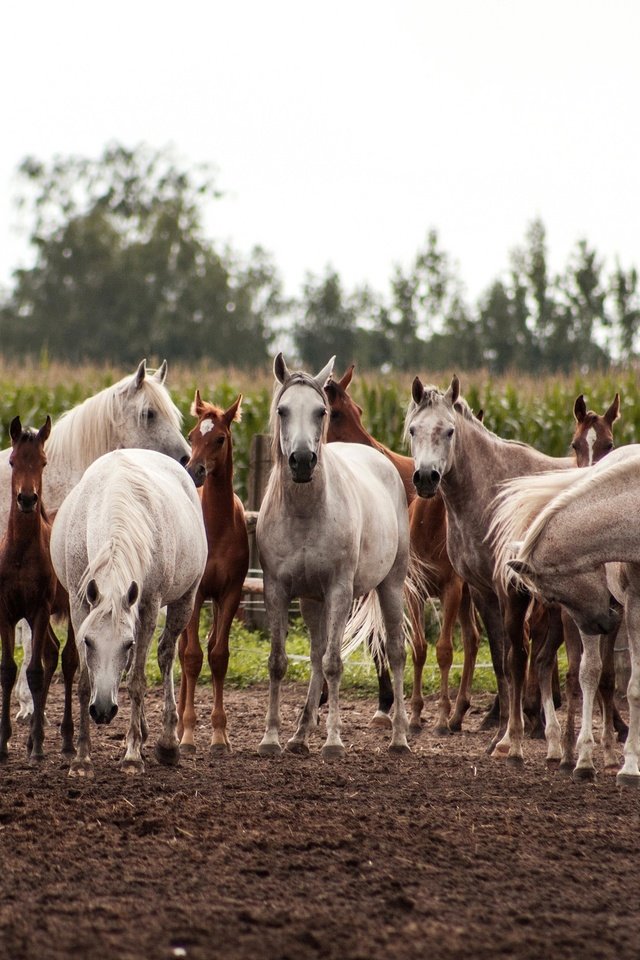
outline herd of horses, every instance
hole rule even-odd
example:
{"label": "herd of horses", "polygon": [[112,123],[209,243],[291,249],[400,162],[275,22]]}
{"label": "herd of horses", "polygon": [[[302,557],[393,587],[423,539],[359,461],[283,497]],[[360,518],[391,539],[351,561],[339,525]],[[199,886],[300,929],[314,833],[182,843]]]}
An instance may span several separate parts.
{"label": "herd of horses", "polygon": [[[286,641],[290,601],[298,597],[309,632],[311,673],[307,697],[287,750],[305,754],[323,702],[328,702],[324,758],[342,757],[339,690],[344,650],[365,637],[377,668],[380,702],[372,723],[391,728],[390,751],[409,751],[408,735],[422,730],[425,602],[435,598],[441,606],[436,652],[441,681],[435,733],[459,732],[468,708],[482,620],[488,637],[499,692],[482,726],[498,725],[488,751],[514,765],[522,762],[526,710],[533,728],[543,719],[548,761],[580,779],[593,779],[593,711],[596,694],[602,702],[604,769],[618,770],[614,735],[626,740],[619,784],[640,785],[640,558],[635,525],[640,446],[613,449],[613,427],[620,414],[618,394],[603,416],[588,410],[582,395],[574,403],[573,457],[551,458],[520,442],[503,440],[490,431],[462,398],[457,376],[444,391],[414,379],[404,429],[411,456],[398,455],[374,439],[362,424],[362,411],[349,394],[353,365],[339,379],[333,375],[334,358],[316,375],[290,370],[280,353],[274,363],[275,384],[270,420],[273,466],[256,527],[271,641],[269,699],[261,755],[280,754],[280,688],[287,668]],[[196,749],[194,694],[203,659],[198,630],[202,604],[212,599],[214,615],[206,645],[213,683],[211,752],[231,751],[222,691],[229,659],[229,631],[240,602],[250,557],[244,510],[233,488],[232,423],[241,416],[241,396],[225,411],[195,395],[191,411],[197,421],[185,442],[179,413],[166,388],[166,361],[152,374],[143,360],[135,372],[37,431],[12,420],[10,449],[0,454],[0,603],[1,667],[0,761],[6,759],[12,730],[10,702],[17,675],[15,641],[18,622],[27,621],[19,716],[30,716],[28,751],[33,762],[43,759],[46,697],[60,653],[51,617],[66,618],[69,632],[61,655],[66,698],[61,733],[72,776],[92,776],[90,721],[105,725],[117,714],[120,679],[127,673],[131,713],[122,770],[139,774],[148,730],[144,708],[145,664],[161,606],[168,612],[157,650],[164,691],[162,729],[154,750],[160,763],[173,764]],[[631,654],[628,732],[614,701],[613,645],[618,631],[625,631]],[[568,652],[567,719],[563,735],[558,720],[557,650],[564,640]],[[462,676],[453,709],[448,688],[456,621],[460,626],[465,655]],[[407,609],[414,671],[409,717],[403,693]],[[78,667],[79,731],[74,740],[72,686]],[[172,681],[176,648],[182,669],[177,702]],[[575,720],[582,700],[582,723],[576,745]]]}

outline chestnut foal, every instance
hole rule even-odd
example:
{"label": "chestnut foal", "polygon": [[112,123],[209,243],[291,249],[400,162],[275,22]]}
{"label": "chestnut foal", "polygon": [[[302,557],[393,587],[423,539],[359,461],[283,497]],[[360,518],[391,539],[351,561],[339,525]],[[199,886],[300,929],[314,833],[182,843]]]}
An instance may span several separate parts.
{"label": "chestnut foal", "polygon": [[[373,446],[387,456],[398,470],[404,485],[409,509],[411,548],[420,560],[426,561],[428,569],[425,586],[428,595],[441,600],[442,623],[435,649],[440,673],[440,695],[435,732],[441,735],[460,730],[464,716],[470,705],[470,690],[480,638],[474,610],[466,584],[454,571],[446,551],[446,510],[442,497],[438,495],[430,500],[418,498],[412,480],[414,469],[413,459],[395,453],[373,438],[361,423],[362,410],[347,392],[354,370],[353,363],[339,381],[330,380],[325,386],[331,409],[327,440],[331,441],[354,442]],[[424,604],[413,598],[408,602],[412,625],[414,677],[411,701],[410,731],[415,733],[421,730],[421,713],[424,703],[422,692],[422,676],[427,650],[424,632]],[[453,659],[453,631],[457,618],[460,622],[464,651],[464,667],[453,714],[449,694],[449,674]],[[389,673],[385,664],[376,663],[379,680],[379,707],[373,722],[390,727],[388,714],[393,702]]]}
{"label": "chestnut foal", "polygon": [[189,435],[192,451],[186,469],[200,490],[208,547],[208,556],[204,574],[197,592],[192,616],[179,641],[179,654],[182,670],[178,704],[178,733],[181,751],[186,754],[195,752],[194,734],[195,722],[194,693],[203,660],[199,639],[200,611],[205,600],[214,600],[214,616],[207,643],[213,686],[214,702],[211,716],[212,728],[211,751],[215,754],[231,752],[223,700],[223,687],[229,661],[229,630],[238,608],[249,563],[249,546],[243,505],[233,490],[233,473],[231,423],[240,419],[241,396],[225,411],[201,399],[197,389],[191,412],[199,420]]}
{"label": "chestnut foal", "polygon": [[[49,685],[58,661],[59,643],[50,625],[51,613],[68,614],[68,599],[57,579],[51,562],[49,546],[51,526],[42,503],[42,474],[47,461],[43,447],[51,432],[51,420],[49,416],[39,431],[23,429],[19,416],[13,419],[10,426],[12,448],[9,460],[11,467],[11,499],[7,531],[0,545],[0,633],[2,641],[2,660],[0,672],[3,699],[0,726],[0,760],[6,760],[8,741],[11,735],[10,699],[17,672],[14,656],[15,628],[20,619],[26,619],[32,631],[33,643],[26,674],[34,705],[27,748],[32,762],[44,759],[44,714]],[[71,684],[77,661],[74,636],[71,630],[63,656],[65,667],[65,716],[62,727],[64,752],[73,752],[73,727],[71,717]]]}

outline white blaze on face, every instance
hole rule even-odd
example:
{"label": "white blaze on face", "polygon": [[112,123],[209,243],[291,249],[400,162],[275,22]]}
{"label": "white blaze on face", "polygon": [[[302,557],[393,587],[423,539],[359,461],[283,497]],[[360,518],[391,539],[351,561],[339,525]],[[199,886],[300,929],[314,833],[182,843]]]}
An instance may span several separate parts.
{"label": "white blaze on face", "polygon": [[214,425],[213,421],[209,418],[204,418],[201,422],[199,427],[201,435],[205,435],[209,432],[214,429]]}
{"label": "white blaze on face", "polygon": [[588,430],[586,435],[586,439],[588,450],[588,465],[593,465],[593,452],[595,443],[597,438],[595,428],[592,427]]}

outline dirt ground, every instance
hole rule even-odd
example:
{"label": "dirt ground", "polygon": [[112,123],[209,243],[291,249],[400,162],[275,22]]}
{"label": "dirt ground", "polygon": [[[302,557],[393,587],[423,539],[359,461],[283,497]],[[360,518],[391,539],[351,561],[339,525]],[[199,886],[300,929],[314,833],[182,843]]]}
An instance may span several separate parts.
{"label": "dirt ground", "polygon": [[[478,730],[483,699],[478,697],[465,734],[436,739],[426,726],[408,758],[391,757],[386,750],[387,734],[369,726],[374,702],[343,697],[343,736],[349,753],[342,763],[323,763],[318,736],[307,759],[289,755],[273,760],[256,756],[266,705],[266,688],[227,692],[233,755],[213,760],[207,752],[209,690],[199,689],[199,753],[174,770],[159,766],[148,749],[146,774],[137,779],[126,778],[117,767],[129,707],[123,694],[120,713],[110,727],[94,729],[95,781],[68,779],[55,725],[47,727],[47,760],[35,769],[26,762],[25,728],[15,730],[9,762],[0,767],[0,958],[62,958],[267,958],[275,960],[405,958],[637,958],[639,954],[640,795],[616,787],[615,779],[600,773],[594,785],[579,785],[545,768],[543,743],[527,741],[525,769],[516,771],[486,756],[487,734]],[[285,687],[283,734],[289,737],[304,693],[300,686]],[[149,692],[150,747],[159,728],[160,693]],[[62,687],[54,686],[48,710],[51,720],[59,719]],[[427,722],[434,720],[433,704],[428,704]]]}

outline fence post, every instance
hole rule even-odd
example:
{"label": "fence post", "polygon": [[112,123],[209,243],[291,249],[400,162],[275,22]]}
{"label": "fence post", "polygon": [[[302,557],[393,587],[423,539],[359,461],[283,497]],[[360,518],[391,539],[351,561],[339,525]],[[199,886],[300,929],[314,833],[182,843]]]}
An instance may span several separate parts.
{"label": "fence post", "polygon": [[[256,434],[251,438],[248,483],[248,493],[247,510],[258,512],[263,499],[272,465],[271,450],[271,437],[267,434]],[[247,604],[245,611],[245,622],[249,628],[267,629],[267,625],[264,607]],[[250,551],[249,566],[249,576],[255,576],[255,571],[261,570],[259,561],[254,524],[249,533],[249,547]]]}

